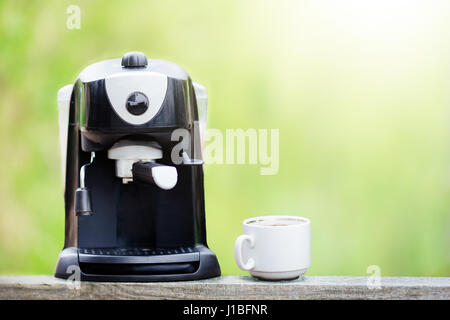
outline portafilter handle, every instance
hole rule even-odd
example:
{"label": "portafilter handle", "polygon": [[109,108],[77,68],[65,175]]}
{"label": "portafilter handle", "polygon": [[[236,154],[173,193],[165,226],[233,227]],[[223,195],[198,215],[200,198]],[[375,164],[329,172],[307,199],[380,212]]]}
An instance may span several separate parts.
{"label": "portafilter handle", "polygon": [[133,181],[138,182],[150,184],[154,184],[164,190],[170,190],[176,186],[178,177],[176,167],[164,165],[153,162],[148,162],[140,161],[134,163],[132,169]]}

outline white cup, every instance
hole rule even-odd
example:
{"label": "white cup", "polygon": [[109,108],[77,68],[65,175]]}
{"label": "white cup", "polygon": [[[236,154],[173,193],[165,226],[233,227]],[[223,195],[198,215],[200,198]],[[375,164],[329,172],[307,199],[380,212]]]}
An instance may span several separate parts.
{"label": "white cup", "polygon": [[235,259],[237,264],[240,269],[248,271],[253,277],[269,280],[285,280],[297,278],[306,272],[310,264],[310,220],[306,218],[293,216],[262,216],[244,220],[243,225],[243,235],[239,236],[235,243]]}

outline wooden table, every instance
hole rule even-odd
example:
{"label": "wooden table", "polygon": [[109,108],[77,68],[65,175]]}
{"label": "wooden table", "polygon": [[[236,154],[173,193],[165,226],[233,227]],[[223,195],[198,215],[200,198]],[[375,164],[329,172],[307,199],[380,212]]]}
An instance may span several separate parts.
{"label": "wooden table", "polygon": [[179,282],[139,283],[113,283],[85,282],[79,283],[79,289],[73,282],[69,284],[65,281],[49,276],[0,276],[0,299],[445,299],[450,300],[450,277],[382,277],[380,281],[380,288],[368,288],[368,277],[326,276],[309,276],[293,281],[269,282],[257,280],[250,277],[238,276],[226,276],[212,279],[197,281]]}

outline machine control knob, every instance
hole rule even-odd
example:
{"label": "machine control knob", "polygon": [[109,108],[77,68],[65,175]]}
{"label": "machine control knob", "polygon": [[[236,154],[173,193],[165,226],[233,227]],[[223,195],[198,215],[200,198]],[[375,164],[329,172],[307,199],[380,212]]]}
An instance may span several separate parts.
{"label": "machine control knob", "polygon": [[136,116],[141,115],[147,111],[149,105],[149,101],[146,95],[140,92],[133,92],[128,98],[126,104],[127,111]]}
{"label": "machine control knob", "polygon": [[147,58],[144,53],[140,52],[128,52],[122,57],[121,66],[125,68],[143,68],[147,66],[148,64]]}

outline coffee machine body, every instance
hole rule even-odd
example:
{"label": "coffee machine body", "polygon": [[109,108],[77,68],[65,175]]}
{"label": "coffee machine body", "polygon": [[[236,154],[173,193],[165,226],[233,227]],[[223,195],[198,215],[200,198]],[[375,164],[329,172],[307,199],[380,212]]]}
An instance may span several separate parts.
{"label": "coffee machine body", "polygon": [[201,145],[200,119],[204,118],[206,111],[206,91],[201,85],[193,83],[185,71],[175,64],[160,60],[148,60],[143,53],[131,52],[122,58],[100,62],[87,67],[79,76],[74,85],[62,88],[58,94],[63,177],[65,188],[65,244],[57,262],[55,277],[66,278],[77,272],[82,280],[105,281],[169,281],[203,279],[221,275],[216,255],[208,248],[206,240],[203,170],[203,162],[197,146]]}

